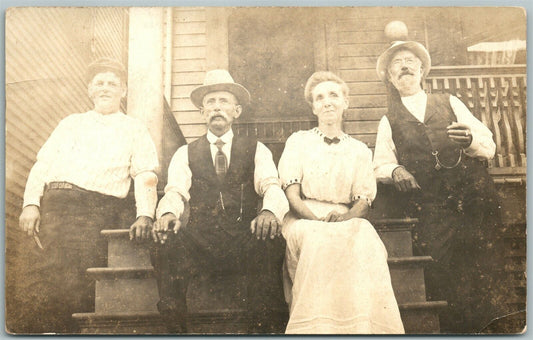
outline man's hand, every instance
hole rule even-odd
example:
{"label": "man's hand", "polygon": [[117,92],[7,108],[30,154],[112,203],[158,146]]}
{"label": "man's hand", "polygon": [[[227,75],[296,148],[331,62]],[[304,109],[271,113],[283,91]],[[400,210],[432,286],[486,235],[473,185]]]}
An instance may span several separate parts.
{"label": "man's hand", "polygon": [[33,205],[29,205],[24,207],[19,219],[19,227],[30,236],[34,235],[35,233],[39,233],[40,229],[40,214],[39,207]]}
{"label": "man's hand", "polygon": [[161,242],[161,245],[165,243],[168,237],[168,233],[171,229],[176,234],[181,227],[181,223],[173,213],[166,213],[154,223],[153,231],[152,232],[152,236],[155,242]]}
{"label": "man's hand", "polygon": [[407,192],[412,190],[416,190],[421,189],[413,175],[409,172],[402,166],[399,166],[393,170],[392,175],[393,180],[395,186],[398,191]]}
{"label": "man's hand", "polygon": [[268,234],[270,233],[270,238],[273,239],[281,235],[281,222],[277,219],[273,213],[267,210],[263,210],[251,223],[251,230],[252,234],[256,234],[257,239],[265,240]]}
{"label": "man's hand", "polygon": [[129,233],[130,237],[130,240],[137,239],[137,240],[148,239],[150,238],[153,222],[152,218],[145,216],[139,216],[135,222],[131,225]]}
{"label": "man's hand", "polygon": [[471,131],[468,125],[460,123],[455,122],[448,126],[447,127],[447,134],[450,139],[455,143],[459,145],[463,148],[468,148],[471,144],[473,139]]}

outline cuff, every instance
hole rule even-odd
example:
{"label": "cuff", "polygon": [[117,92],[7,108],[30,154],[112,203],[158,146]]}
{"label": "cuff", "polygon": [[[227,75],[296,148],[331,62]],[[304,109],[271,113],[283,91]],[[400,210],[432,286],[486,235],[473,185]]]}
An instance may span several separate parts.
{"label": "cuff", "polygon": [[293,184],[300,183],[301,183],[301,180],[297,178],[296,178],[289,180],[285,182],[282,186],[282,190],[284,190],[289,186]]}
{"label": "cuff", "polygon": [[369,207],[372,207],[372,200],[368,197],[364,195],[354,195],[352,198],[352,202],[355,202],[359,200],[365,200]]}
{"label": "cuff", "polygon": [[465,154],[471,157],[474,157],[476,152],[481,146],[479,142],[475,137],[473,133],[472,136],[472,141],[470,145],[466,148],[464,150]]}
{"label": "cuff", "polygon": [[392,183],[393,179],[392,178],[392,174],[395,169],[400,165],[393,163],[387,163],[389,164],[384,164],[379,167],[379,168],[375,170],[376,179],[378,182],[385,183]]}
{"label": "cuff", "polygon": [[184,210],[184,203],[183,198],[180,194],[173,192],[167,192],[161,200],[156,210],[156,219],[160,219],[164,214],[169,213],[173,213],[179,220]]}
{"label": "cuff", "polygon": [[151,218],[153,221],[154,217],[154,213],[153,212],[151,213],[147,211],[138,211],[136,217],[137,218],[142,217],[140,216],[145,216]]}
{"label": "cuff", "polygon": [[273,213],[280,222],[282,222],[286,214],[289,210],[289,206],[288,202],[284,193],[279,186],[275,185],[271,185],[265,193],[263,200],[263,205],[262,210],[267,210]]}
{"label": "cuff", "polygon": [[40,207],[40,200],[36,201],[30,200],[25,200],[22,207],[25,208],[27,206],[33,205],[39,207]]}

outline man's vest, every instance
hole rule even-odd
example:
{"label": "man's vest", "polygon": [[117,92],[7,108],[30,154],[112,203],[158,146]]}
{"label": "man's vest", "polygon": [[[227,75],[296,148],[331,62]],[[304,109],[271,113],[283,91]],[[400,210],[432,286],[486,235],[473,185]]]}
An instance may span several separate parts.
{"label": "man's vest", "polygon": [[206,228],[221,227],[230,232],[238,228],[249,228],[250,222],[257,214],[259,198],[254,189],[255,154],[258,140],[248,137],[234,136],[232,141],[230,165],[222,183],[217,177],[210,149],[210,144],[205,135],[188,145],[188,154],[189,166],[192,172],[192,182],[190,190],[190,206],[191,210],[189,226],[193,228]]}
{"label": "man's vest", "polygon": [[[391,104],[387,117],[390,123],[392,134],[392,139],[395,145],[399,164],[404,166],[416,179],[425,193],[439,196],[454,194],[460,186],[464,189],[481,179],[488,180],[489,175],[483,163],[462,153],[460,147],[448,138],[446,127],[457,121],[456,117],[450,104],[450,94],[428,94],[424,123],[420,122],[408,111],[399,98]],[[438,160],[443,165],[440,169],[436,169],[437,161],[432,152],[438,151]],[[454,167],[449,169],[444,167]],[[461,162],[457,164],[460,158]]]}

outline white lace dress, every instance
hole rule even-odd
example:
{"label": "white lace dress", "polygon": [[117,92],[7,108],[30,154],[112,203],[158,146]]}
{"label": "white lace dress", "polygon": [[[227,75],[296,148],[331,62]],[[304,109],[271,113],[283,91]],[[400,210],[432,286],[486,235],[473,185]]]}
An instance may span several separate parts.
{"label": "white lace dress", "polygon": [[[284,220],[282,232],[287,242],[284,282],[286,299],[290,307],[290,318],[285,333],[324,334],[400,334],[404,332],[396,300],[392,289],[386,250],[373,226],[366,219],[356,218],[342,222],[324,222],[299,219],[289,212]],[[327,145],[319,128],[295,133],[289,137],[279,163],[279,173],[284,188],[293,183],[300,183],[304,202],[317,217],[325,217],[333,208],[341,213],[348,211],[350,203],[358,199],[373,200],[376,194],[376,184],[371,163],[372,154],[366,145],[347,135],[342,136],[339,143]]]}

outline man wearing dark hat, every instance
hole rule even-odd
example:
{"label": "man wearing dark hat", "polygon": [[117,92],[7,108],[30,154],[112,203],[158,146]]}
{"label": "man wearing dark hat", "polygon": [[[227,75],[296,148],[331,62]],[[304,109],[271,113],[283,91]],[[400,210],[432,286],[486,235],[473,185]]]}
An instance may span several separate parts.
{"label": "man wearing dark hat", "polygon": [[25,189],[23,210],[20,219],[20,227],[30,236],[27,247],[28,263],[24,268],[23,280],[17,282],[18,296],[22,300],[20,320],[11,331],[21,333],[41,333],[45,332],[72,333],[77,331],[75,323],[71,318],[72,313],[94,311],[94,281],[85,275],[86,268],[107,266],[107,244],[100,234],[101,229],[119,227],[120,217],[133,178],[137,213],[137,218],[131,226],[131,237],[149,238],[157,200],[156,188],[158,160],[154,144],[145,125],[136,119],[120,112],[121,99],[126,95],[126,72],[122,64],[112,59],[102,58],[91,64],[88,70],[88,94],[94,104],[94,109],[88,112],[72,114],[62,120],[39,151],[36,162],[30,172]]}
{"label": "man wearing dark hat", "polygon": [[411,214],[416,214],[420,220],[414,232],[414,242],[417,252],[434,257],[434,263],[425,270],[427,295],[430,300],[447,300],[449,309],[441,315],[441,331],[453,333],[474,333],[483,331],[495,319],[506,315],[506,301],[509,297],[505,281],[501,233],[501,217],[494,184],[483,162],[494,157],[495,147],[490,130],[472,115],[468,109],[457,97],[447,94],[426,94],[422,89],[422,82],[429,72],[431,65],[430,55],[424,46],[414,41],[397,41],[378,58],[377,71],[380,78],[387,86],[389,93],[388,113],[381,119],[378,129],[374,160],[375,173],[378,181],[393,184],[403,198],[397,202],[408,202]]}
{"label": "man wearing dark hat", "polygon": [[[195,141],[178,149],[171,161],[168,172],[168,183],[165,189],[165,195],[158,204],[154,229],[164,243],[171,228],[176,237],[171,237],[161,250],[167,252],[168,262],[160,265],[170,267],[170,275],[161,279],[159,310],[169,325],[169,331],[180,331],[175,324],[180,323],[183,331],[183,318],[186,310],[185,295],[189,278],[198,273],[245,273],[250,281],[247,299],[250,309],[257,311],[268,309],[268,303],[254,298],[272,290],[272,285],[278,283],[281,289],[281,267],[284,251],[284,242],[281,236],[281,222],[288,209],[288,203],[280,185],[277,171],[270,150],[253,137],[234,135],[232,128],[233,121],[240,116],[243,107],[249,103],[250,95],[242,85],[235,83],[227,70],[213,70],[206,73],[204,84],[194,89],[191,94],[191,100],[206,121],[208,133]],[[190,206],[190,217],[187,226],[182,225],[185,202]],[[279,298],[283,299],[283,291],[279,289]],[[253,290],[251,286],[259,286],[260,290]],[[257,212],[262,197],[262,208]]]}

